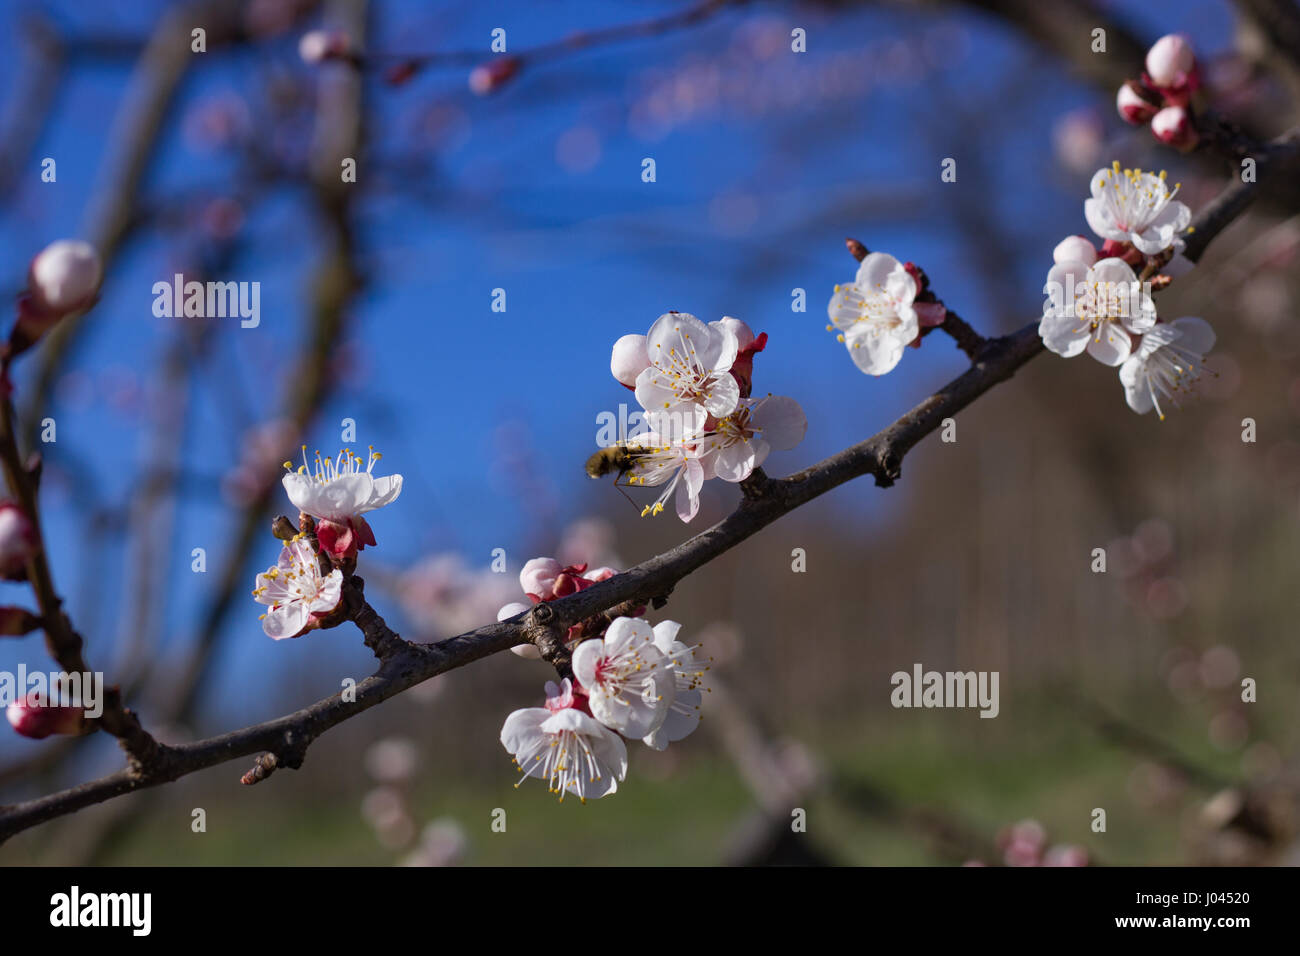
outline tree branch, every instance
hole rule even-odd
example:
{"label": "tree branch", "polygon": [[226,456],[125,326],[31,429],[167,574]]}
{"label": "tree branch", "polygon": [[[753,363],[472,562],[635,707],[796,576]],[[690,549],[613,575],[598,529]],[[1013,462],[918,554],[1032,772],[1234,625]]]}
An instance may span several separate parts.
{"label": "tree branch", "polygon": [[[877,434],[785,479],[769,479],[759,471],[742,485],[743,497],[737,508],[719,523],[672,549],[607,580],[556,601],[539,604],[519,616],[430,645],[403,642],[361,598],[351,597],[352,616],[382,660],[376,673],[355,686],[355,696],[336,694],[291,714],[202,741],[160,749],[148,764],[126,770],[56,793],[0,809],[0,841],[32,826],[123,794],[169,782],[190,773],[253,754],[271,753],[275,759],[261,758],[244,779],[254,783],[279,766],[299,767],[311,742],[332,727],[421,682],[518,644],[532,642],[561,670],[568,662],[561,638],[566,628],[621,605],[660,604],[681,579],[794,509],[852,479],[871,474],[878,486],[888,487],[899,477],[904,456],[921,440],[1044,350],[1034,321],[1011,335],[985,341],[972,367]],[[1231,184],[1194,219],[1189,256],[1197,259],[1209,242],[1243,211],[1256,190],[1252,187],[1240,198],[1241,183]],[[1270,160],[1297,154],[1300,129],[1277,140]],[[1273,173],[1284,164],[1270,161],[1260,173]]]}

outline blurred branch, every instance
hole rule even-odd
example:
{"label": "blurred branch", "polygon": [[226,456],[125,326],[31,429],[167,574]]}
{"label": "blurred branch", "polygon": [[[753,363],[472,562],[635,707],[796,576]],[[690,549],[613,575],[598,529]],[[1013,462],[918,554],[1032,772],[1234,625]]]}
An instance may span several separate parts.
{"label": "blurred branch", "polygon": [[[191,30],[204,28],[208,51],[244,39],[244,18],[247,0],[192,0],[172,7],[164,13],[136,63],[123,108],[116,117],[110,143],[99,177],[98,203],[88,212],[82,235],[97,248],[106,274],[130,231],[141,183],[154,157],[159,137],[179,86],[197,55],[191,51]],[[50,334],[40,353],[32,396],[21,416],[21,433],[30,442],[43,415],[46,400],[85,323],[85,314],[68,316]]]}
{"label": "blurred branch", "polygon": [[32,17],[24,19],[21,30],[24,47],[24,60],[17,73],[17,81],[10,91],[0,144],[0,195],[8,195],[21,180],[21,172],[37,142],[48,118],[60,83],[64,52],[53,31],[44,20]]}
{"label": "blurred branch", "polygon": [[[600,46],[605,46],[633,39],[653,37],[705,21],[728,7],[741,7],[750,0],[703,0],[682,11],[631,23],[573,33],[564,38],[539,45],[501,59],[511,59],[517,66],[553,61],[565,55]],[[431,67],[463,67],[484,63],[485,57],[483,50],[458,50],[419,54],[369,53],[352,57],[353,62],[362,67],[396,64],[396,68],[405,71],[406,79],[416,70]]]}
{"label": "blurred branch", "polygon": [[1271,47],[1285,57],[1292,72],[1300,70],[1300,9],[1293,0],[1236,0],[1236,5],[1241,11],[1257,28],[1261,36]]}
{"label": "blurred branch", "polygon": [[1215,790],[1231,785],[1232,781],[1209,770],[1178,752],[1175,748],[1138,727],[1120,718],[1096,702],[1084,699],[1075,695],[1068,695],[1076,708],[1103,737],[1128,749],[1148,757],[1173,770],[1186,779],[1208,789]]}
{"label": "blurred branch", "polygon": [[1184,255],[1194,262],[1198,261],[1210,242],[1251,204],[1267,181],[1278,178],[1281,171],[1294,169],[1300,157],[1300,128],[1296,128],[1271,141],[1264,152],[1257,157],[1257,182],[1248,182],[1239,179],[1223,190],[1201,210],[1194,223],[1194,228],[1186,238]]}

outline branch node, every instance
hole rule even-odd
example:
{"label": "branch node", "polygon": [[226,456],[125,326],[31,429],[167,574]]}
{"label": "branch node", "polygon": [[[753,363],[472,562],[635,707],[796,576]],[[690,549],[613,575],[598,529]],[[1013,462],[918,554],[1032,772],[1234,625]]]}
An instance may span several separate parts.
{"label": "branch node", "polygon": [[239,778],[242,785],[251,786],[267,778],[274,772],[278,765],[278,759],[275,753],[268,752],[257,757],[252,768]]}

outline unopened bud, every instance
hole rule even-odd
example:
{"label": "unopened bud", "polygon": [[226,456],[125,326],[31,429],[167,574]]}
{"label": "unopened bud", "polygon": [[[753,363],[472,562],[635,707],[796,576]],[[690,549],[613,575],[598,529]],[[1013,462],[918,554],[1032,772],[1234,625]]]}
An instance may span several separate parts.
{"label": "unopened bud", "polygon": [[613,347],[610,366],[614,378],[628,388],[633,388],[640,373],[650,365],[646,346],[647,336],[640,334],[628,334],[618,338]]}
{"label": "unopened bud", "polygon": [[1180,106],[1170,106],[1158,112],[1151,122],[1151,129],[1156,138],[1163,143],[1181,151],[1188,151],[1197,145],[1199,136],[1188,110]]}
{"label": "unopened bud", "polygon": [[1125,121],[1133,125],[1144,125],[1154,117],[1160,108],[1159,96],[1133,80],[1129,80],[1119,88],[1116,103],[1119,114]]}
{"label": "unopened bud", "polygon": [[519,578],[520,584],[525,594],[535,597],[539,600],[548,600],[553,596],[556,580],[565,569],[554,558],[541,557],[528,560],[521,570]]}
{"label": "unopened bud", "polygon": [[59,240],[46,247],[31,262],[28,279],[32,302],[38,310],[60,315],[89,306],[97,294],[102,276],[102,268],[98,254],[89,243],[78,240]]}
{"label": "unopened bud", "polygon": [[45,703],[40,692],[33,692],[22,700],[11,703],[6,710],[6,717],[16,732],[29,738],[40,739],[53,735],[78,735],[84,732],[89,726],[84,716],[83,708],[69,704]]}
{"label": "unopened bud", "polygon": [[1067,262],[1080,262],[1091,267],[1097,261],[1098,255],[1097,249],[1090,240],[1080,235],[1073,235],[1063,240],[1054,248],[1053,255],[1054,263],[1059,264]]}
{"label": "unopened bud", "polygon": [[1162,88],[1178,88],[1187,83],[1195,65],[1194,53],[1188,40],[1180,35],[1172,34],[1161,37],[1148,51],[1145,62],[1147,74],[1156,85]]}

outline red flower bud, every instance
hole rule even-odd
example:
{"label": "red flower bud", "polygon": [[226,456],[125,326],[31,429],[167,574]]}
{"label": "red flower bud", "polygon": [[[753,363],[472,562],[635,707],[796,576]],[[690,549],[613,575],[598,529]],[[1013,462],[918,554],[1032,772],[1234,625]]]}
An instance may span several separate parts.
{"label": "red flower bud", "polygon": [[1151,120],[1160,109],[1160,96],[1134,80],[1129,80],[1119,88],[1116,104],[1120,116],[1127,122],[1133,125],[1143,125]]}
{"label": "red flower bud", "polygon": [[1197,145],[1199,136],[1191,115],[1188,110],[1181,106],[1169,106],[1159,111],[1151,121],[1152,132],[1158,140],[1181,151],[1189,151]]}
{"label": "red flower bud", "polygon": [[87,731],[90,726],[85,718],[83,709],[77,706],[43,703],[41,693],[34,691],[23,700],[11,703],[6,710],[6,717],[17,733],[35,739],[42,739],[51,735],[78,735]]}

